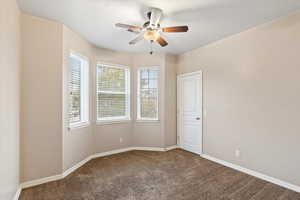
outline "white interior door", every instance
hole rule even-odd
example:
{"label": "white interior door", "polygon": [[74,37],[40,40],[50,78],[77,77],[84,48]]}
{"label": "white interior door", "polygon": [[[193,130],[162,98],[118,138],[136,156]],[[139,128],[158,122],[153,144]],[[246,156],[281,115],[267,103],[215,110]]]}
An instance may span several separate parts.
{"label": "white interior door", "polygon": [[202,71],[188,74],[178,75],[178,102],[177,117],[178,123],[178,143],[181,148],[194,153],[202,154]]}

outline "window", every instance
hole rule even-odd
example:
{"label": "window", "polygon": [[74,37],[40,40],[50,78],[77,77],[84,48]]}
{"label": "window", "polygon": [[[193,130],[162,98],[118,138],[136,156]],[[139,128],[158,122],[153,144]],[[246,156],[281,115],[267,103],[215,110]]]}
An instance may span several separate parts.
{"label": "window", "polygon": [[138,81],[137,102],[137,120],[158,120],[158,74],[159,72],[157,68],[142,68],[138,70]]}
{"label": "window", "polygon": [[69,59],[69,124],[70,128],[72,128],[85,125],[89,123],[89,70],[88,72],[89,67],[88,60],[85,58],[71,53]]}
{"label": "window", "polygon": [[121,67],[113,66],[102,64],[98,64],[97,67],[97,120],[101,122],[102,121],[111,121],[130,120],[130,75],[128,67]]}

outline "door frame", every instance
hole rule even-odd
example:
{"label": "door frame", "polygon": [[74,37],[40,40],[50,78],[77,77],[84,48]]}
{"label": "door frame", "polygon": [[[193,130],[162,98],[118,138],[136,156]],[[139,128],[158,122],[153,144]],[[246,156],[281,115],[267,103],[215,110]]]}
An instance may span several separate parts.
{"label": "door frame", "polygon": [[199,156],[203,154],[203,74],[202,70],[201,70],[193,72],[181,74],[177,75],[177,115],[177,146],[181,148],[181,146],[180,142],[182,137],[181,124],[182,123],[180,117],[181,95],[180,84],[181,84],[180,80],[185,77],[191,76],[200,75],[201,79],[201,85],[200,89],[201,101],[201,137],[200,135],[201,141],[201,147],[199,152]]}

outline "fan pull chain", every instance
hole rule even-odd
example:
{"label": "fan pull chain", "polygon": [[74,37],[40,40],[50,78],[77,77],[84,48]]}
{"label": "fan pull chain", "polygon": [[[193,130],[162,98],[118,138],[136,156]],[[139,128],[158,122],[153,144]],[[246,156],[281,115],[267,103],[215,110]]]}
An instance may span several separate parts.
{"label": "fan pull chain", "polygon": [[154,54],[153,53],[153,40],[151,40],[150,49],[150,55]]}

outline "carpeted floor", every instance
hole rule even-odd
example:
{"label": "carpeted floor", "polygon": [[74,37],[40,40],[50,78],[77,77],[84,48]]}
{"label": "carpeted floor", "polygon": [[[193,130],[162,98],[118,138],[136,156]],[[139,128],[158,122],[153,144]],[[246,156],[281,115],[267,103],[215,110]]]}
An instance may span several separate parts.
{"label": "carpeted floor", "polygon": [[223,166],[202,158],[194,154],[181,150],[173,150],[166,152],[157,152],[133,151],[114,155],[92,160],[72,174],[62,180],[23,190],[20,199],[23,200],[300,200],[300,194],[258,179]]}

